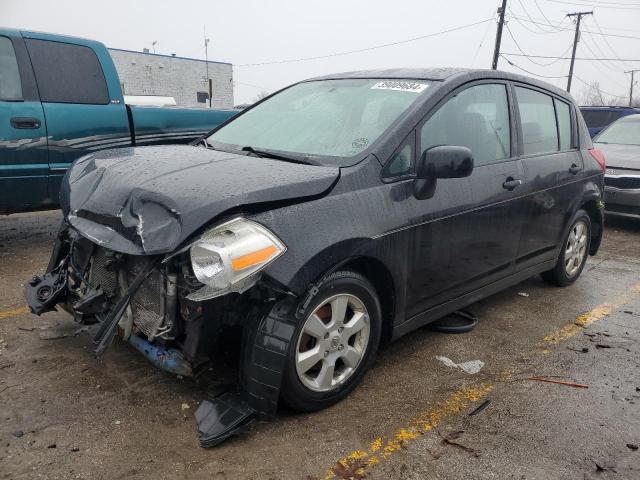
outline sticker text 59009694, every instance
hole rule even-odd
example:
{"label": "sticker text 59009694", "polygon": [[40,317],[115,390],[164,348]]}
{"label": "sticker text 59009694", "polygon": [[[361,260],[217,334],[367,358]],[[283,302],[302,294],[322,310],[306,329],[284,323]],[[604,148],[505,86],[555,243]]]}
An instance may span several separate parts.
{"label": "sticker text 59009694", "polygon": [[396,80],[385,80],[377,83],[371,87],[372,89],[389,90],[404,91],[409,92],[420,93],[425,90],[428,86],[428,84],[410,81]]}

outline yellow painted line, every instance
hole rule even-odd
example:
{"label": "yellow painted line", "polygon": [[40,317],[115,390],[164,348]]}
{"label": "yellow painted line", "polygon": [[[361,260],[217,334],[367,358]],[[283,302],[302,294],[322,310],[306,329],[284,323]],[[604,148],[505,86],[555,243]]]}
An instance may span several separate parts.
{"label": "yellow painted line", "polygon": [[[325,473],[323,480],[331,480],[337,478],[362,478],[377,465],[444,421],[460,413],[469,409],[471,405],[487,396],[494,389],[494,383],[486,382],[478,385],[464,388],[454,392],[444,401],[418,415],[388,438],[379,437],[372,441],[366,449],[353,451],[339,460],[336,464]],[[588,326],[607,316],[613,311],[629,301],[640,293],[640,282],[616,297],[610,302],[599,305],[593,309],[579,316],[570,323],[543,338],[545,346],[555,345],[572,337]],[[512,368],[506,368],[498,377],[500,381],[508,381],[516,371]],[[549,349],[545,348],[541,353],[550,353]]]}
{"label": "yellow painted line", "polygon": [[[634,285],[629,289],[616,297],[612,301],[596,306],[594,309],[579,316],[572,322],[557,330],[547,335],[543,339],[544,343],[548,345],[555,345],[572,337],[579,333],[585,328],[599,320],[607,316],[613,311],[629,301],[640,292],[640,283]],[[543,353],[546,353],[543,349]]]}
{"label": "yellow painted line", "polygon": [[13,317],[26,314],[27,313],[29,313],[29,309],[26,307],[19,307],[19,308],[8,310],[0,311],[0,320],[7,318]]}
{"label": "yellow painted line", "polygon": [[338,461],[335,466],[328,470],[323,478],[325,480],[331,480],[338,475],[341,479],[350,477],[361,478],[373,467],[389,457],[394,453],[408,445],[412,441],[431,430],[445,420],[467,409],[474,403],[487,396],[494,387],[489,383],[483,383],[476,386],[467,387],[454,392],[444,401],[418,415],[406,426],[397,430],[393,435],[388,438],[379,437],[371,442],[366,450],[357,450],[352,452]]}

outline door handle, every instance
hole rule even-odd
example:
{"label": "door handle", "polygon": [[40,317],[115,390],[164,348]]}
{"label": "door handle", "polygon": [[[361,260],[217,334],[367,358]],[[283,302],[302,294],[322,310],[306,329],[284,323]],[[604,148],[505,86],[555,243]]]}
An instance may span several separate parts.
{"label": "door handle", "polygon": [[524,182],[520,179],[515,179],[512,177],[508,177],[504,183],[503,184],[503,188],[509,190],[509,191],[513,190]]}
{"label": "door handle", "polygon": [[41,122],[39,119],[31,117],[14,117],[10,119],[10,123],[14,128],[19,129],[37,129],[41,127]]}
{"label": "door handle", "polygon": [[575,175],[576,174],[582,170],[582,168],[575,164],[575,163],[573,164],[572,164],[569,170],[569,172]]}

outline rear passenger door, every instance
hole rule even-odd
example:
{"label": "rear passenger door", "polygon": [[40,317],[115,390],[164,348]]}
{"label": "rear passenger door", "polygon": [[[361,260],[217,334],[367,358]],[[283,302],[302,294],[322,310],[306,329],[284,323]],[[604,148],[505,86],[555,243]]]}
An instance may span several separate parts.
{"label": "rear passenger door", "polygon": [[57,202],[62,177],[71,164],[79,157],[97,150],[130,145],[130,137],[127,113],[117,79],[106,79],[102,66],[107,65],[107,72],[115,72],[112,61],[102,46],[96,43],[100,48],[92,48],[94,42],[86,41],[87,45],[66,42],[52,40],[47,34],[24,34],[35,75],[48,127],[49,145],[49,167],[50,173],[48,193]]}
{"label": "rear passenger door", "polygon": [[580,191],[580,184],[576,179],[577,175],[583,168],[582,158],[577,148],[576,120],[574,107],[564,100],[545,91],[524,85],[515,85],[514,90],[519,116],[519,130],[521,149],[520,153],[526,175],[526,182],[521,192],[527,196],[527,211],[518,252],[517,262],[518,268],[523,268],[556,258],[565,228],[575,207]]}
{"label": "rear passenger door", "polygon": [[42,107],[38,99],[37,90],[27,52],[18,31],[12,36],[0,36],[0,214],[41,207],[47,205],[47,183],[48,169],[46,125]]}

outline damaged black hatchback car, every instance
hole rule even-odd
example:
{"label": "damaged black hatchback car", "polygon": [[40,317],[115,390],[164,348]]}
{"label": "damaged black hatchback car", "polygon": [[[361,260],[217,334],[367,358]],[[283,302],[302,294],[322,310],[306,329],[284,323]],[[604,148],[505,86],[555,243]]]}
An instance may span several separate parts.
{"label": "damaged black hatchback car", "polygon": [[225,328],[242,327],[239,391],[215,399],[199,414],[200,428],[212,445],[253,416],[272,416],[281,400],[294,409],[313,412],[347,396],[362,379],[382,341],[398,337],[537,273],[560,287],[576,281],[589,254],[596,254],[603,233],[603,156],[594,148],[577,106],[567,93],[540,81],[502,72],[448,69],[400,70],[347,73],[304,81],[284,89],[243,111],[194,145],[129,148],[99,152],[79,159],[65,177],[60,200],[65,216],[46,275],[32,279],[27,289],[28,304],[37,315],[60,305],[81,322],[99,322],[95,340],[100,355],[119,334],[164,370],[191,376],[206,362]]}

